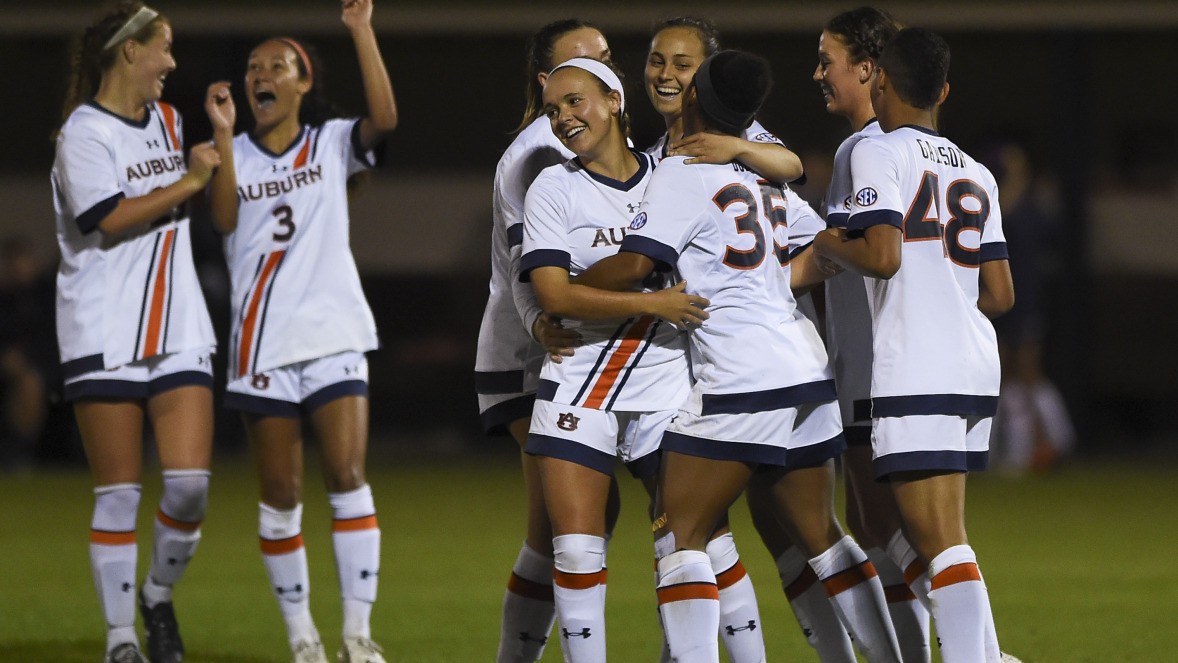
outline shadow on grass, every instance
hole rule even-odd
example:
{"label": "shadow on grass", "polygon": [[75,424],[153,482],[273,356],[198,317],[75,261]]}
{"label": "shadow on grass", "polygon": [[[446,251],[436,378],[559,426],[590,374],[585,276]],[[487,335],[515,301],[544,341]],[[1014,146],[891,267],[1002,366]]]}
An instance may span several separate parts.
{"label": "shadow on grass", "polygon": [[[104,647],[104,640],[76,640],[71,642],[49,641],[33,641],[0,644],[0,661],[15,661],[70,663],[95,663],[100,660]],[[196,650],[187,652],[186,659],[206,663],[273,663],[273,659],[260,658],[255,656],[227,654],[210,654]]]}

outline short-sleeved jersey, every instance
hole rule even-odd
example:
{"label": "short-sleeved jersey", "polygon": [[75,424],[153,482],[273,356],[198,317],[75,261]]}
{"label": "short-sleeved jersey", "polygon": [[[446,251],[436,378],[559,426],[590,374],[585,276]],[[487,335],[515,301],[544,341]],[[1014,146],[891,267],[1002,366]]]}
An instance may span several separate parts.
{"label": "short-sleeved jersey", "polygon": [[[690,387],[684,335],[666,322],[648,315],[623,321],[565,322],[568,327],[578,329],[584,344],[558,364],[545,359],[536,398],[591,408],[620,411],[650,411],[677,408],[687,396]],[[640,168],[628,181],[621,182],[590,172],[576,159],[544,170],[527,191],[520,279],[528,279],[531,269],[547,266],[561,267],[574,277],[601,259],[614,255],[625,238],[630,221],[639,210],[655,164],[646,154],[635,152]],[[665,285],[662,278],[654,278],[653,288]]]}
{"label": "short-sleeved jersey", "polygon": [[[826,281],[826,340],[834,370],[844,424],[868,422],[871,418],[870,396],[872,354],[872,324],[869,304],[867,278],[848,269]],[[851,210],[853,190],[852,186],[851,157],[855,145],[866,137],[882,135],[882,131],[874,118],[860,130],[844,140],[837,150],[834,158],[831,179],[824,201],[825,220],[829,227],[845,228]]]}
{"label": "short-sleeved jersey", "polygon": [[513,297],[513,288],[519,274],[519,260],[523,236],[524,202],[528,188],[543,169],[566,161],[574,156],[553,134],[548,118],[539,117],[519,133],[500,159],[496,168],[493,195],[492,221],[491,274],[488,299],[481,323],[475,367],[476,373],[476,388],[479,393],[507,393],[524,391],[524,370],[539,370],[542,351],[532,339]]}
{"label": "short-sleeved jersey", "polygon": [[855,237],[873,225],[886,224],[902,229],[903,239],[900,268],[891,279],[870,279],[874,357],[871,392],[873,417],[893,417],[913,415],[994,415],[1000,378],[995,328],[977,307],[981,262],[1007,258],[996,184],[990,172],[947,139],[930,130],[908,126],[860,141],[852,151],[851,166],[854,191],[847,235]]}
{"label": "short-sleeved jersey", "polygon": [[786,224],[781,214],[782,190],[737,163],[721,165],[685,164],[682,156],[662,161],[647,191],[642,211],[634,218],[621,250],[644,254],[658,263],[675,266],[691,291],[710,300],[708,321],[689,334],[691,363],[702,415],[766,411],[834,399],[834,389],[824,349],[815,326],[798,311],[789,283],[788,247],[774,241],[774,227]]}
{"label": "short-sleeved jersey", "polygon": [[271,153],[245,132],[234,137],[233,149],[238,188],[238,224],[223,240],[232,284],[231,355],[229,365],[229,379],[347,351],[366,352],[379,347],[373,316],[364,295],[349,242],[349,219],[346,183],[348,176],[374,165],[374,155],[360,144],[358,119],[335,119],[318,126],[304,126],[296,140],[281,154]]}
{"label": "short-sleeved jersey", "polygon": [[91,101],[74,110],[59,133],[52,176],[57,238],[62,257],[57,276],[57,333],[61,360],[66,377],[96,370],[109,369],[158,355],[214,346],[215,337],[193,263],[186,206],[181,206],[140,229],[109,237],[97,228],[124,198],[137,198],[174,183],[186,174],[183,150],[181,117],[171,106],[159,102],[148,104],[143,121],[136,122],[114,114]]}

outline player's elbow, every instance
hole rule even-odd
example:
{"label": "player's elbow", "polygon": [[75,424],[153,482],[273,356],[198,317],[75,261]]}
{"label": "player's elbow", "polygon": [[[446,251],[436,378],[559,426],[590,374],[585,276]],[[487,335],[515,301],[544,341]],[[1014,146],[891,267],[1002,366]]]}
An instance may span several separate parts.
{"label": "player's elbow", "polygon": [[985,290],[979,298],[978,305],[979,309],[987,318],[992,319],[999,317],[1007,313],[1013,308],[1015,301],[1015,296],[1012,288],[1008,288],[997,293]]}
{"label": "player's elbow", "polygon": [[887,255],[883,256],[878,256],[866,266],[865,273],[873,278],[886,280],[892,278],[899,270],[901,263],[899,255]]}

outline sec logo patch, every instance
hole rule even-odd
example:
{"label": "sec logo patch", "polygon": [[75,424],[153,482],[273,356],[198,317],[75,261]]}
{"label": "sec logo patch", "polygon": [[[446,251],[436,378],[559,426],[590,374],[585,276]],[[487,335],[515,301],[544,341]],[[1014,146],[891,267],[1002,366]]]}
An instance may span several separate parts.
{"label": "sec logo patch", "polygon": [[754,137],[754,141],[761,142],[770,143],[774,143],[779,142],[777,138],[774,134],[767,132],[763,132],[758,134]]}
{"label": "sec logo patch", "polygon": [[875,189],[870,187],[866,187],[857,191],[855,198],[856,204],[862,207],[868,207],[876,203],[878,199],[878,195]]}
{"label": "sec logo patch", "polygon": [[629,226],[630,230],[637,230],[641,228],[646,225],[647,219],[647,215],[645,212],[641,212],[635,216]]}

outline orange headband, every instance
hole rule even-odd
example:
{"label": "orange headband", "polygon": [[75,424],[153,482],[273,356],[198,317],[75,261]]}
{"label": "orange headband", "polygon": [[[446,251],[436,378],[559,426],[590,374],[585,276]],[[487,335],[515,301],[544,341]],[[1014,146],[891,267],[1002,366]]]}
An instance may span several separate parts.
{"label": "orange headband", "polygon": [[278,37],[277,40],[286,44],[294,50],[301,61],[307,74],[308,81],[313,87],[313,69],[311,61],[303,47],[297,41],[292,38],[286,37]]}

